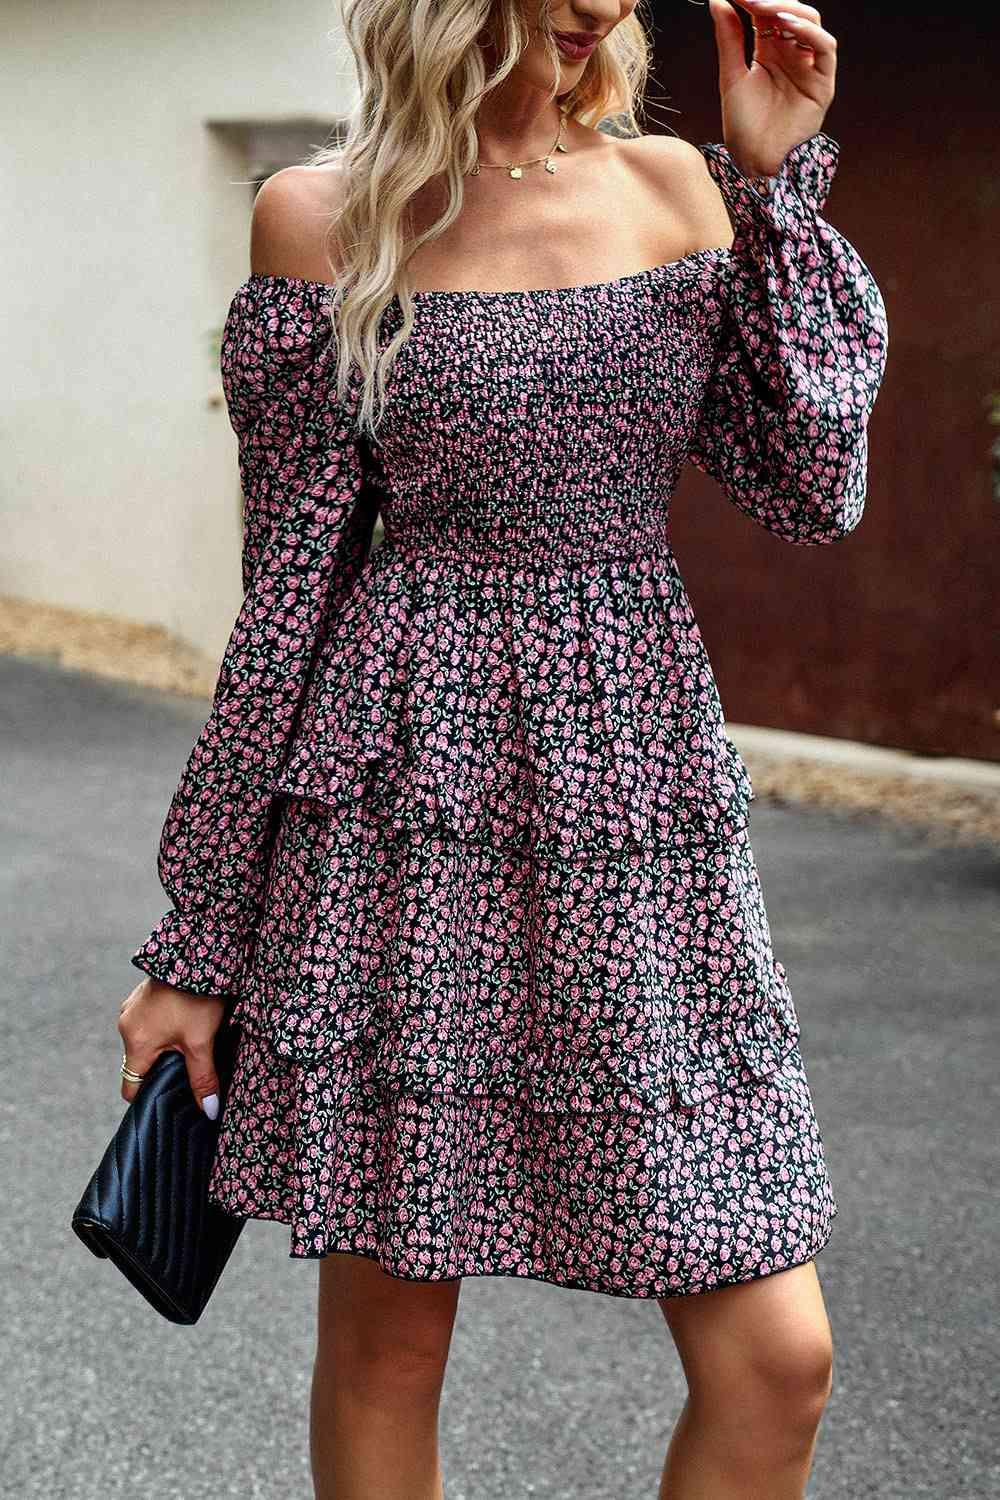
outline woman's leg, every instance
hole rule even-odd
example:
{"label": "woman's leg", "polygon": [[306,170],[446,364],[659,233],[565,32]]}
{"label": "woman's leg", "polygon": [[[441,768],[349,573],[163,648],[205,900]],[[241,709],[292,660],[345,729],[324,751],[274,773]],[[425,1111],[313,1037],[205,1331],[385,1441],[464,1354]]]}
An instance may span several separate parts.
{"label": "woman's leg", "polygon": [[687,1378],[688,1395],[668,1448],[659,1495],[661,1500],[802,1500],[812,1462],[817,1431],[833,1379],[831,1331],[814,1262],[749,1281],[690,1296],[659,1299]]}
{"label": "woman's leg", "polygon": [[443,1500],[438,1451],[438,1407],[462,1281],[424,1283],[390,1277],[370,1258],[335,1252],[320,1261],[317,1348],[312,1387],[310,1441],[316,1500]]}

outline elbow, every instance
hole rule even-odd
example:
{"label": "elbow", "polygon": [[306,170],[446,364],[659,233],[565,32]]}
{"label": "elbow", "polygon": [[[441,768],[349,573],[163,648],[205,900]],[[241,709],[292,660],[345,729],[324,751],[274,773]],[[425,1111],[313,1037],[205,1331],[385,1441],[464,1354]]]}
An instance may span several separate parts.
{"label": "elbow", "polygon": [[782,540],[794,545],[807,546],[828,546],[845,538],[857,528],[863,516],[865,497],[864,492],[854,497],[849,505],[831,505],[827,497],[817,497],[816,503],[805,507],[796,515],[769,529]]}
{"label": "elbow", "polygon": [[794,491],[776,511],[779,522],[777,533],[785,540],[797,545],[824,546],[842,540],[856,530],[863,517],[867,494],[868,449],[866,434],[863,430],[847,443],[844,432],[840,433],[841,447],[814,454],[810,463],[799,473]]}
{"label": "elbow", "polygon": [[852,493],[849,498],[840,497],[831,503],[829,496],[816,497],[816,504],[808,509],[804,525],[799,532],[787,539],[803,545],[826,546],[842,540],[856,530],[864,513],[866,494],[863,488]]}
{"label": "elbow", "polygon": [[842,540],[857,528],[863,516],[866,496],[864,486],[839,495],[832,490],[799,490],[794,495],[772,494],[767,503],[758,503],[748,510],[751,517],[779,540],[798,546],[824,546]]}
{"label": "elbow", "polygon": [[839,505],[832,518],[827,531],[820,539],[820,544],[827,544],[844,539],[857,529],[864,515],[867,494],[866,487],[863,483],[845,502]]}
{"label": "elbow", "polygon": [[839,495],[831,489],[798,488],[790,493],[781,487],[770,489],[761,486],[751,497],[745,490],[730,486],[727,490],[728,498],[757,524],[781,541],[800,546],[816,546],[829,545],[849,535],[861,523],[866,497],[863,486]]}

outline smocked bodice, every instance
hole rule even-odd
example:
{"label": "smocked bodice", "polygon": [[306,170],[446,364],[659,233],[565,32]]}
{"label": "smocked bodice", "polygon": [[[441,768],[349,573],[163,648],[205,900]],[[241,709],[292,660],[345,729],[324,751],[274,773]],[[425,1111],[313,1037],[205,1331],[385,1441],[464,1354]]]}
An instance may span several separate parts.
{"label": "smocked bodice", "polygon": [[[195,746],[164,825],[158,868],[175,905],[132,961],[172,983],[208,993],[238,992],[261,903],[280,798],[301,796],[333,809],[361,801],[400,829],[417,824],[470,842],[526,847],[540,863],[667,855],[679,862],[745,832],[751,778],[726,730],[711,666],[667,537],[669,499],[685,461],[713,476],[731,502],[783,541],[807,546],[837,542],[860,522],[867,488],[867,426],[888,350],[885,308],[872,274],[851,244],[820,215],[840,148],[821,131],[790,151],[767,196],[760,196],[721,144],[700,147],[734,221],[734,241],[637,274],[587,286],[519,292],[418,292],[413,328],[390,374],[385,418],[375,435],[360,433],[352,401],[335,397],[326,286],[292,277],[254,273],[234,294],[223,335],[221,369],[245,494],[244,602],[227,646],[209,720]],[[379,337],[395,333],[402,309],[388,304]],[[377,513],[382,512],[385,541],[370,550]]]}
{"label": "smocked bodice", "polygon": [[[648,271],[589,286],[495,293],[466,292],[416,293],[413,330],[392,373],[384,424],[372,455],[386,539],[406,547],[505,562],[624,556],[648,552],[664,542],[668,500],[687,455],[725,306],[727,249],[709,248]],[[403,315],[395,301],[388,310],[383,344],[397,331]]]}

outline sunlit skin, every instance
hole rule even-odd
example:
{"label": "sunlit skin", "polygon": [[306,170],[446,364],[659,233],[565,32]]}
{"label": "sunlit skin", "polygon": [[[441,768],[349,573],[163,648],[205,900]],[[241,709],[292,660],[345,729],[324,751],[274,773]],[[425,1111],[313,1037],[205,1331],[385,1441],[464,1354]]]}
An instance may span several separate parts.
{"label": "sunlit skin", "polygon": [[[494,163],[538,157],[550,149],[559,117],[554,107],[545,102],[552,85],[551,69],[544,40],[533,21],[539,10],[535,0],[525,0],[521,10],[532,36],[515,69],[503,86],[485,99],[478,112],[476,122],[481,160]],[[635,0],[583,0],[579,3],[551,5],[549,23],[555,32],[582,33],[603,39],[635,10]],[[560,95],[569,93],[584,75],[590,59],[574,61],[561,57],[558,87]],[[495,61],[487,47],[487,60]]]}
{"label": "sunlit skin", "polygon": [[[833,1372],[830,1328],[814,1263],[809,1263],[750,1282],[660,1302],[687,1379],[688,1393],[665,1458],[657,1500],[802,1500]],[[419,1284],[386,1275],[372,1260],[335,1252],[320,1262],[317,1346],[311,1401],[310,1441],[316,1500],[444,1500],[438,1446],[438,1410],[461,1281]],[[723,237],[729,222],[715,192],[683,157],[684,142],[618,142],[571,122],[572,139],[581,156],[578,179],[525,175],[515,188],[500,169],[467,179],[468,222],[420,255],[419,267],[426,280],[482,286],[489,274],[513,286],[527,276],[517,232],[537,248],[543,223],[559,281],[611,278]],[[815,8],[787,0],[707,0],[718,60],[722,137],[740,168],[754,177],[776,174],[789,150],[821,128],[834,94],[837,45]],[[123,1001],[118,1026],[130,1069],[142,1075],[165,1048],[181,1050],[199,1104],[219,1093],[211,1043],[224,1012],[223,1000],[196,996],[146,976]],[[542,156],[550,149],[559,117],[546,95],[552,84],[546,50],[537,32],[509,79],[483,102],[477,120],[480,160],[500,164]],[[327,262],[315,209],[322,174],[283,173],[282,196],[261,191],[253,229],[253,268],[323,279]],[[550,7],[555,31],[607,36],[634,10],[635,0],[568,0]],[[561,56],[557,93],[568,94],[589,64]],[[583,190],[604,237],[587,243],[578,204]],[[757,38],[747,65],[741,12],[774,36]],[[122,1098],[130,1101],[142,1085],[122,1083]],[[535,0],[524,0],[526,20],[537,14]],[[558,182],[563,197],[543,198]],[[511,231],[500,242],[497,225]]]}
{"label": "sunlit skin", "polygon": [[[753,175],[773,175],[793,146],[819,129],[834,96],[837,46],[835,37],[822,27],[820,12],[811,6],[780,0],[707,0],[718,50],[722,137],[742,169]],[[537,32],[506,87],[487,98],[476,119],[482,159],[496,163],[539,156],[551,143],[551,109],[543,102],[551,81],[545,46]],[[635,10],[634,0],[578,0],[573,4],[553,5],[550,12],[553,31],[606,36]],[[740,10],[760,29],[776,27],[793,35],[756,38],[752,61],[747,66]],[[561,59],[559,91],[566,94],[577,84],[589,63]],[[535,8],[529,3],[522,9],[527,21]],[[778,19],[779,13],[795,18],[791,21]],[[547,128],[540,128],[540,114]]]}

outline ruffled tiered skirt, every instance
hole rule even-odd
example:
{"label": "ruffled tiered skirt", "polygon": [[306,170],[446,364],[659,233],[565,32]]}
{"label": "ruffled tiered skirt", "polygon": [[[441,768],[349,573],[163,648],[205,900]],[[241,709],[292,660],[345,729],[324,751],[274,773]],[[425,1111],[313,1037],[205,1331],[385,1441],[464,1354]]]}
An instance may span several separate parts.
{"label": "ruffled tiered skirt", "polygon": [[508,1274],[630,1297],[683,1295],[768,1274],[808,1260],[827,1242],[836,1208],[801,1053],[798,1020],[783,966],[775,960],[749,833],[750,778],[724,726],[700,634],[668,548],[635,559],[515,568],[385,545],[374,554],[322,650],[289,761],[275,787],[278,821],[262,920],[235,1017],[244,1032],[223,1117],[211,1193],[230,1212],[287,1223],[295,1258],[347,1251],[372,1257],[393,1275],[421,1279]]}

